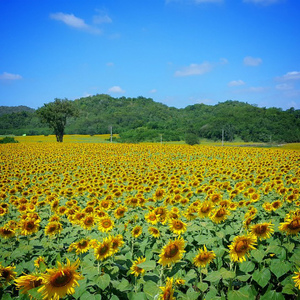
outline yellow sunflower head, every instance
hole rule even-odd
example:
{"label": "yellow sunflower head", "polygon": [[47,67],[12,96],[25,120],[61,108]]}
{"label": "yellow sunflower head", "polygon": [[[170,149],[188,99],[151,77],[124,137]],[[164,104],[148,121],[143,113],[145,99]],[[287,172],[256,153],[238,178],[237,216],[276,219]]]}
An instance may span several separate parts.
{"label": "yellow sunflower head", "polygon": [[251,227],[251,233],[256,236],[256,237],[260,239],[264,239],[269,238],[274,231],[273,227],[274,225],[270,223],[259,223],[261,224],[256,224]]}
{"label": "yellow sunflower head", "polygon": [[132,229],[131,233],[134,238],[138,238],[142,233],[142,227],[139,225],[136,226]]}
{"label": "yellow sunflower head", "polygon": [[100,219],[98,225],[99,225],[98,228],[101,232],[108,232],[112,230],[114,226],[114,221],[112,219],[108,217],[105,217]]}
{"label": "yellow sunflower head", "polygon": [[23,275],[14,280],[16,281],[15,282],[16,288],[20,290],[21,294],[25,294],[30,290],[37,287],[41,286],[42,282],[42,277],[39,275],[30,274],[28,275]]}
{"label": "yellow sunflower head", "polygon": [[208,251],[205,245],[204,244],[203,249],[199,248],[198,254],[195,257],[193,261],[196,266],[199,267],[206,267],[216,256],[213,251]]}
{"label": "yellow sunflower head", "polygon": [[246,260],[245,256],[249,254],[250,250],[255,249],[256,241],[257,240],[256,236],[252,235],[246,235],[242,236],[236,236],[233,241],[231,245],[229,245],[230,252],[230,257],[232,261],[242,262]]}
{"label": "yellow sunflower head", "polygon": [[132,274],[136,277],[140,276],[138,275],[143,275],[145,273],[145,269],[138,267],[138,265],[146,261],[146,258],[140,257],[138,259],[134,261],[130,269],[131,270],[131,274]]}
{"label": "yellow sunflower head", "polygon": [[96,259],[101,261],[107,258],[113,254],[113,251],[111,245],[111,241],[108,239],[110,238],[106,238],[101,242],[103,243],[98,243],[98,244],[95,248],[94,246],[95,255]]}
{"label": "yellow sunflower head", "polygon": [[67,264],[63,265],[57,261],[57,268],[47,269],[46,273],[41,275],[42,281],[42,285],[38,292],[42,293],[44,299],[58,299],[63,297],[68,294],[72,294],[75,292],[74,287],[79,285],[78,281],[84,278],[76,271],[80,263],[79,258],[75,263],[71,264],[67,258]]}
{"label": "yellow sunflower head", "polygon": [[176,219],[171,219],[170,224],[170,230],[174,233],[180,235],[186,231],[187,227],[185,223],[180,220]]}
{"label": "yellow sunflower head", "polygon": [[181,238],[179,238],[174,240],[170,240],[167,245],[164,246],[160,255],[160,258],[158,262],[164,266],[166,265],[170,266],[172,263],[176,263],[178,261],[183,257],[185,244],[184,240]]}

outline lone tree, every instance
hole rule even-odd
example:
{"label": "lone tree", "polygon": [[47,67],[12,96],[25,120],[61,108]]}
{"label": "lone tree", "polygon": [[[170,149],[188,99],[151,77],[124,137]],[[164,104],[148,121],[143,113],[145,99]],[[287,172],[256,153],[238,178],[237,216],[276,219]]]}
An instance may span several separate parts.
{"label": "lone tree", "polygon": [[49,127],[53,129],[56,136],[57,142],[63,142],[63,137],[66,124],[67,118],[72,117],[77,117],[78,113],[77,109],[74,107],[73,102],[67,99],[60,100],[62,99],[55,98],[55,101],[47,104],[37,110],[37,113],[43,123],[48,123]]}

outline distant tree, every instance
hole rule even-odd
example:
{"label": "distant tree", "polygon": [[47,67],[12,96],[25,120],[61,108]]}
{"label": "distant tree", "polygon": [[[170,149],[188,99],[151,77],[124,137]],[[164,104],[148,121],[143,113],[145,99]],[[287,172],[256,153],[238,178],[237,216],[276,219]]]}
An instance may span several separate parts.
{"label": "distant tree", "polygon": [[78,112],[74,105],[72,101],[65,99],[60,99],[56,98],[54,102],[50,102],[37,110],[37,113],[40,118],[41,122],[46,123],[53,129],[56,136],[57,142],[63,142],[63,138],[67,121],[67,118],[72,117],[76,117],[78,114]]}
{"label": "distant tree", "polygon": [[192,133],[187,133],[185,137],[185,140],[186,144],[191,145],[199,144],[199,138],[196,134]]}

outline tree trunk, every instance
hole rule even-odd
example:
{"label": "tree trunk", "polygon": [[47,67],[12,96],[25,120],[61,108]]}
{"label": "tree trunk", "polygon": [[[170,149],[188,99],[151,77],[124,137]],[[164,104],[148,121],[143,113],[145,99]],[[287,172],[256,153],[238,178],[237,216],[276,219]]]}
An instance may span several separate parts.
{"label": "tree trunk", "polygon": [[63,134],[56,134],[56,138],[57,142],[63,142]]}

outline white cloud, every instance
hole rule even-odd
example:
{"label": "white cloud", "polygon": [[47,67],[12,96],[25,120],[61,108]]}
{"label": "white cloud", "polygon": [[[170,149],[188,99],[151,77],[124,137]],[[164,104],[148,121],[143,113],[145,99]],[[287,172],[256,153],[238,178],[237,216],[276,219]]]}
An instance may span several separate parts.
{"label": "white cloud", "polygon": [[225,58],[220,58],[220,64],[223,65],[228,64],[228,60]]}
{"label": "white cloud", "polygon": [[22,76],[17,74],[8,73],[6,72],[2,72],[4,73],[0,75],[0,80],[18,80],[22,79]]}
{"label": "white cloud", "polygon": [[257,66],[261,64],[262,63],[262,59],[260,58],[255,58],[250,56],[246,56],[248,57],[245,57],[243,61],[246,66]]}
{"label": "white cloud", "polygon": [[93,17],[93,23],[96,24],[108,23],[112,23],[112,19],[107,15],[97,15]]}
{"label": "white cloud", "polygon": [[181,70],[177,70],[174,75],[177,77],[191,76],[194,75],[202,75],[212,70],[212,64],[209,63],[209,62],[205,62],[201,64],[190,64],[189,66],[185,67],[184,66]]}
{"label": "white cloud", "polygon": [[264,5],[268,5],[275,4],[281,2],[281,0],[245,0],[242,2],[251,3]]}
{"label": "white cloud", "polygon": [[268,89],[265,87],[251,87],[246,91],[258,93],[266,91]]}
{"label": "white cloud", "polygon": [[281,77],[279,77],[279,79],[287,81],[285,80],[296,80],[300,79],[300,72],[298,71],[291,71],[293,72],[288,72],[284,75]]}
{"label": "white cloud", "polygon": [[101,30],[95,27],[93,27],[85,23],[85,22],[83,19],[79,18],[72,14],[67,14],[60,12],[58,13],[50,14],[50,18],[55,20],[60,21],[71,27],[82,30],[92,33],[96,34],[100,34],[101,32]]}
{"label": "white cloud", "polygon": [[228,86],[232,87],[233,86],[240,86],[245,84],[246,83],[242,80],[234,80],[230,82],[229,81]]}
{"label": "white cloud", "polygon": [[108,89],[108,91],[112,93],[125,93],[125,91],[119,86],[114,86]]}
{"label": "white cloud", "polygon": [[158,91],[155,89],[153,89],[148,92],[152,93],[156,93]]}
{"label": "white cloud", "polygon": [[274,87],[278,90],[289,90],[293,89],[293,85],[285,83],[281,83],[283,84],[279,84]]}

